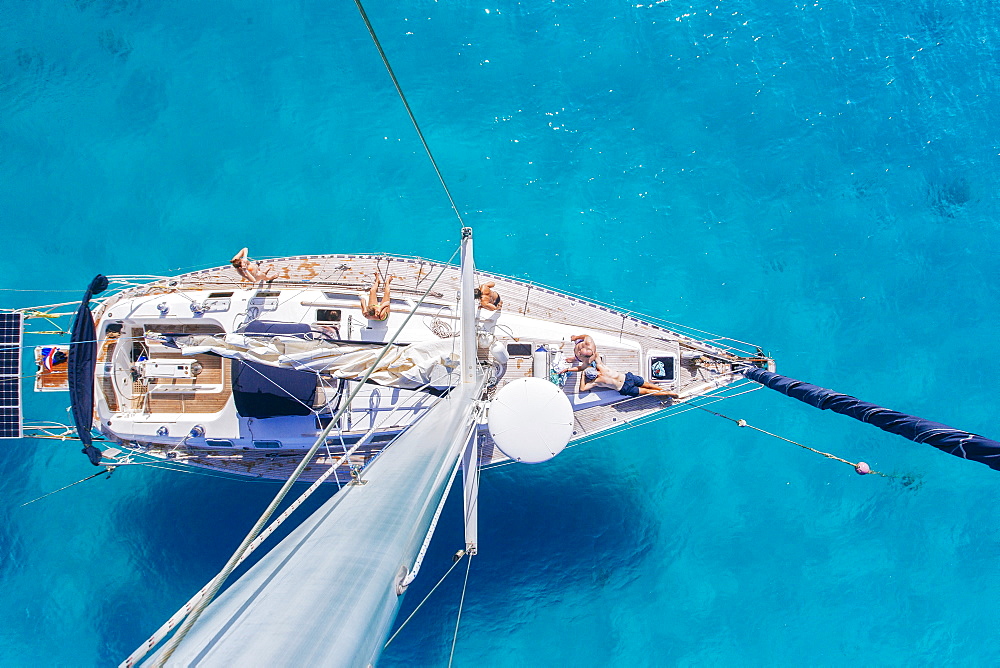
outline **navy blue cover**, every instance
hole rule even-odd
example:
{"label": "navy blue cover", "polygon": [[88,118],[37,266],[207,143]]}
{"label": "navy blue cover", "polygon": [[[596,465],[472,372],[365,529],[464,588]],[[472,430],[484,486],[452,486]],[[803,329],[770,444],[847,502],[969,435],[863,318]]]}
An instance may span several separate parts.
{"label": "navy blue cover", "polygon": [[235,405],[238,413],[245,417],[264,418],[295,415],[310,415],[315,397],[317,378],[314,372],[276,367],[249,361],[232,360],[232,386]]}
{"label": "navy blue cover", "polygon": [[309,324],[301,323],[291,323],[259,320],[255,320],[245,325],[241,333],[258,335],[265,334],[286,336],[291,335],[305,334],[313,331]]}
{"label": "navy blue cover", "polygon": [[76,314],[71,331],[71,338],[68,359],[68,382],[72,412],[78,436],[85,446],[82,452],[87,455],[93,465],[98,465],[101,457],[100,452],[92,443],[93,403],[94,378],[97,346],[95,327],[89,304],[91,297],[104,291],[108,285],[107,278],[99,274],[93,279],[86,292]]}
{"label": "navy blue cover", "polygon": [[915,442],[928,444],[952,455],[983,463],[996,470],[1000,470],[1000,443],[972,433],[956,429],[945,425],[895,411],[817,386],[779,375],[760,368],[749,368],[743,371],[746,377],[782,393],[823,410],[830,410],[876,426],[885,431],[902,436]]}
{"label": "navy blue cover", "polygon": [[[260,418],[299,415],[310,415],[316,391],[316,373],[277,367],[248,361],[232,360],[232,385],[237,412],[242,416]],[[242,329],[242,333],[254,335],[302,335],[313,331],[308,324],[256,320],[249,323]]]}

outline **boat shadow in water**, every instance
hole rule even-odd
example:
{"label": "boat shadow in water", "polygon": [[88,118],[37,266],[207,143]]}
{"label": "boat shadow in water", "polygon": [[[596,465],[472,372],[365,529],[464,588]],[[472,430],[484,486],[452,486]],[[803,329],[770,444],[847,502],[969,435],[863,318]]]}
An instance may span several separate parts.
{"label": "boat shadow in water", "polygon": [[[586,600],[630,585],[647,571],[650,548],[660,543],[660,523],[648,502],[649,492],[640,486],[637,473],[627,467],[610,478],[602,450],[568,451],[555,460],[541,465],[510,465],[482,472],[479,506],[479,555],[473,559],[462,617],[458,651],[461,655],[462,637],[495,637],[497,643],[536,620],[539,610],[577,600]],[[384,653],[379,665],[442,665],[447,662],[466,565],[460,563]],[[396,628],[413,611],[451,564],[454,552],[463,546],[461,489],[456,482],[418,579],[411,585],[397,617]]]}

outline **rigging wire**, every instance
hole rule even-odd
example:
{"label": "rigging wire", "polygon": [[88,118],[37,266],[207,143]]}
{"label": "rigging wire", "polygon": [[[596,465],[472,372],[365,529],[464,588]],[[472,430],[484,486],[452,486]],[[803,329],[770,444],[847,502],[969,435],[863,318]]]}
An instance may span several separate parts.
{"label": "rigging wire", "polygon": [[469,558],[467,562],[467,567],[458,612],[448,664],[448,668],[451,668],[453,661],[458,632],[464,605],[464,601],[468,582],[469,574],[471,568],[472,554],[468,554]]}
{"label": "rigging wire", "polygon": [[219,475],[188,468],[182,468],[158,465],[150,462],[133,462],[126,464],[120,464],[117,466],[138,466],[148,468],[164,470],[188,474],[198,475],[236,482],[265,483],[279,484],[281,480],[273,480],[261,478],[240,476],[236,474],[224,475]]}
{"label": "rigging wire", "polygon": [[383,650],[389,646],[389,645],[408,623],[416,614],[424,604],[466,555],[468,556],[464,550],[459,550],[456,554],[452,565],[439,580],[423,599],[397,629],[384,645]]}
{"label": "rigging wire", "polygon": [[434,169],[456,215],[462,227],[466,227],[465,223],[425,138],[395,74],[383,49],[371,23],[362,5],[361,0],[355,0],[356,5],[374,43],[389,74],[400,98]]}

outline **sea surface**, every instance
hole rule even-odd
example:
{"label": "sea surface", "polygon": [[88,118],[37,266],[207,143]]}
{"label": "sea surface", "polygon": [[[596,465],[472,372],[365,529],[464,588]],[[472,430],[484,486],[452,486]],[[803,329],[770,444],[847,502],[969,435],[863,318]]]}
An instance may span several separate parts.
{"label": "sea surface", "polygon": [[[466,224],[475,227],[478,266],[757,344],[777,358],[778,372],[988,436],[1000,437],[993,358],[1000,321],[1000,6],[992,0],[614,2],[421,0],[366,6]],[[696,666],[999,665],[997,625],[1000,473],[761,390],[715,406],[727,416],[896,477],[858,476],[850,467],[703,412],[690,412],[568,450],[550,463],[488,470],[482,480],[480,553],[472,563],[455,651],[455,666]],[[148,0],[0,1],[0,6],[0,233],[5,251],[0,300],[6,308],[77,300],[94,274],[166,274],[223,264],[243,245],[256,257],[339,252],[391,252],[447,260],[458,245],[460,226],[352,2],[157,2]],[[95,472],[73,441],[0,441],[0,664],[7,666],[115,666],[220,568],[278,487],[135,466],[72,487],[23,508],[20,504]],[[383,655],[382,666],[447,665],[465,565],[454,571]],[[462,541],[460,497],[453,494],[421,574],[404,601],[401,620],[445,572]],[[26,419],[68,421],[66,395],[27,393]],[[60,338],[34,335],[31,346]]]}

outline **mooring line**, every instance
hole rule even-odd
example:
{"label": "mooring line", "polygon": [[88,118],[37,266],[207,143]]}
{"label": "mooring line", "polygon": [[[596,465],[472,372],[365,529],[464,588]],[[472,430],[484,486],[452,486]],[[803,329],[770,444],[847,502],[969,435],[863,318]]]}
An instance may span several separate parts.
{"label": "mooring line", "polygon": [[871,469],[868,464],[862,461],[854,463],[830,453],[824,452],[798,442],[770,432],[750,424],[746,420],[733,418],[700,406],[692,406],[695,408],[730,421],[741,427],[747,427],[764,434],[795,445],[799,447],[821,455],[827,458],[847,464],[854,468],[859,475],[873,474],[888,478],[896,477]]}
{"label": "mooring line", "polygon": [[45,494],[21,505],[20,507],[23,507],[42,499],[81,483],[101,475],[107,474],[109,477],[115,470],[116,466],[106,466],[104,470],[60,488]]}

